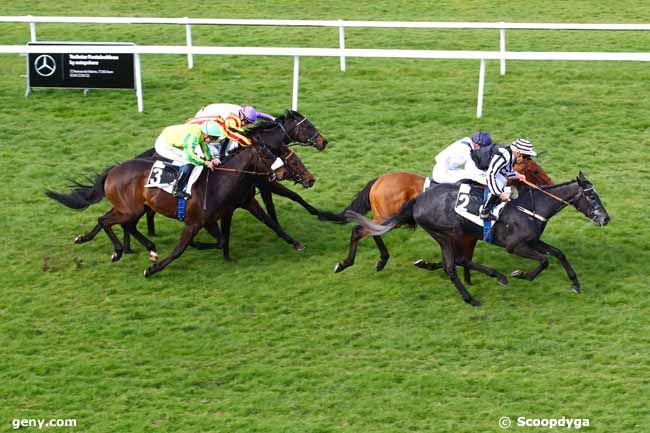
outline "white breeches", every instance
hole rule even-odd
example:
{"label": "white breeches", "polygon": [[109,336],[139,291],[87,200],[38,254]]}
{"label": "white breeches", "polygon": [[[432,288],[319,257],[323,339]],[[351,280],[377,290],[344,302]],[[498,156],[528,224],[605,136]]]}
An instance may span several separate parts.
{"label": "white breeches", "polygon": [[155,143],[155,148],[156,152],[163,157],[171,160],[176,165],[182,165],[189,164],[184,154],[183,150],[169,145],[165,144],[159,136]]}
{"label": "white breeches", "polygon": [[[183,150],[164,144],[160,138],[156,140],[155,147],[156,152],[163,157],[171,160],[173,165],[179,166],[191,164],[185,157]],[[193,166],[193,168],[185,188],[187,192],[190,192],[192,187],[202,172],[203,166]]]}

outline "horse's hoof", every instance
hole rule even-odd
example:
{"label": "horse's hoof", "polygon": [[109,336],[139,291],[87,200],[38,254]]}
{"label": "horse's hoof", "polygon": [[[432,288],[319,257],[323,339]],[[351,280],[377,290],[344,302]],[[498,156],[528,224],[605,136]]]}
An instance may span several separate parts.
{"label": "horse's hoof", "polygon": [[502,275],[500,276],[498,276],[497,279],[498,283],[505,286],[506,285],[508,284],[508,281],[506,277]]}
{"label": "horse's hoof", "polygon": [[151,261],[155,263],[158,261],[159,257],[156,251],[150,251],[149,256]]}
{"label": "horse's hoof", "polygon": [[334,273],[338,273],[345,269],[342,265],[341,263],[337,263],[334,268]]}
{"label": "horse's hoof", "polygon": [[83,236],[81,235],[77,235],[74,239],[74,243],[77,244],[79,244],[83,242]]}
{"label": "horse's hoof", "polygon": [[376,271],[380,271],[383,270],[387,263],[387,260],[381,260],[377,262],[376,267]]}
{"label": "horse's hoof", "polygon": [[477,300],[473,298],[469,298],[471,299],[467,299],[464,301],[471,305],[475,307],[480,307],[481,305],[480,301]]}
{"label": "horse's hoof", "polygon": [[419,259],[413,263],[413,265],[419,268],[424,269],[426,268],[425,263],[426,262],[422,259]]}
{"label": "horse's hoof", "polygon": [[298,242],[294,244],[294,249],[298,251],[303,251],[305,248],[305,246],[299,242]]}
{"label": "horse's hoof", "polygon": [[111,260],[112,262],[116,262],[116,261],[120,260],[121,256],[122,256],[121,252],[116,252],[118,251],[114,252],[113,253],[111,256]]}
{"label": "horse's hoof", "polygon": [[143,274],[145,278],[148,278],[152,273],[150,269],[152,268],[147,268],[145,269]]}
{"label": "horse's hoof", "polygon": [[581,289],[580,286],[574,286],[572,288],[573,290],[576,294],[580,294],[581,293]]}
{"label": "horse's hoof", "polygon": [[520,270],[516,270],[512,272],[511,275],[513,277],[522,279],[526,277],[526,273]]}

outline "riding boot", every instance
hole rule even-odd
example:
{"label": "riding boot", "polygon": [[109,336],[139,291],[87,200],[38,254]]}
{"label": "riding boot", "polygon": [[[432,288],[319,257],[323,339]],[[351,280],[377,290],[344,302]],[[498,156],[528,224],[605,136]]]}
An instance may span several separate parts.
{"label": "riding boot", "polygon": [[488,199],[483,206],[479,216],[482,219],[489,219],[493,220],[497,219],[491,214],[492,209],[501,201],[498,195],[490,194]]}
{"label": "riding boot", "polygon": [[192,165],[187,165],[180,168],[180,175],[178,179],[173,188],[172,193],[173,196],[186,199],[189,198],[189,194],[185,190],[188,181],[192,171]]}

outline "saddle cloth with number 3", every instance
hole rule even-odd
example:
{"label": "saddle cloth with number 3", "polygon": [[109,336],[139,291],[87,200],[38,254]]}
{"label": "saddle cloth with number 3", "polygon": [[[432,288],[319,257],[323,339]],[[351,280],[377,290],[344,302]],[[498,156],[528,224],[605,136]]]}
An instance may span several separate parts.
{"label": "saddle cloth with number 3", "polygon": [[[179,166],[169,163],[163,161],[157,160],[152,167],[145,186],[147,188],[159,188],[171,194],[174,186],[178,179],[179,173]],[[189,179],[185,189],[191,196],[191,188],[198,178],[203,168],[199,166],[195,166]]]}

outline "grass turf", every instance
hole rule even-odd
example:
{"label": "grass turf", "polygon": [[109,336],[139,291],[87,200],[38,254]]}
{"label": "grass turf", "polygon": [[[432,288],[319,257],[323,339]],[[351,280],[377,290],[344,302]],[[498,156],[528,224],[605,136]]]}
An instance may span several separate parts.
{"label": "grass turf", "polygon": [[[502,143],[526,135],[547,152],[540,161],[557,182],[571,179],[582,169],[595,184],[613,220],[607,228],[597,228],[570,208],[552,220],[543,239],[565,251],[581,279],[585,294],[576,296],[557,260],[533,283],[512,279],[506,288],[478,274],[470,290],[485,306],[476,310],[464,305],[444,274],[419,271],[410,264],[419,257],[439,260],[438,246],[421,231],[396,231],[384,238],[393,256],[384,272],[373,272],[378,255],[371,242],[362,242],[355,267],[337,275],[330,270],[346,254],[350,228],[320,223],[297,206],[277,198],[278,213],[285,228],[308,247],[299,254],[242,211],[235,214],[231,248],[238,262],[224,265],[218,253],[191,250],[150,281],[141,277],[148,258],[144,251],[110,264],[111,245],[104,235],[85,245],[72,245],[73,236],[89,229],[108,206],[105,201],[83,212],[73,212],[45,198],[44,189],[66,190],[67,179],[79,179],[150,147],[163,126],[185,120],[204,104],[220,101],[251,103],[266,112],[281,112],[291,104],[291,58],[195,57],[195,69],[187,70],[184,56],[142,56],[145,113],[137,114],[133,92],[40,90],[24,99],[24,58],[3,54],[0,64],[1,219],[0,328],[1,428],[9,430],[13,418],[77,418],[77,431],[378,432],[409,431],[497,432],[500,416],[539,418],[589,418],[593,432],[644,432],[648,423],[648,231],[644,215],[650,195],[643,187],[650,177],[644,163],[650,139],[650,110],[646,101],[648,72],[645,64],[603,62],[508,62],[508,75],[500,77],[498,63],[488,62],[484,118],[474,119],[478,62],[366,59],[348,59],[348,72],[338,72],[338,59],[301,59],[300,108],[332,142],[324,153],[299,148],[299,154],[320,180],[302,196],[318,207],[341,210],[370,179],[393,169],[429,173],[434,154],[448,143],[481,127]],[[639,22],[650,10],[645,2],[469,2],[449,1],[415,5],[410,2],[266,2],[235,10],[197,2],[179,8],[175,2],[19,2],[4,6],[4,15],[184,16],[334,19],[577,22]],[[497,49],[498,31],[414,31],[348,29],[347,47]],[[508,32],[509,50],[644,51],[650,35],[631,32],[520,32]],[[194,28],[195,45],[337,46],[335,29],[213,28]],[[183,27],[45,25],[38,25],[39,40],[131,41],[143,44],[183,44]],[[505,272],[535,265],[483,244],[477,249],[476,260]],[[159,218],[157,244],[163,256],[172,250],[180,232],[180,223]],[[27,25],[2,24],[1,44],[25,43],[29,35]]]}

